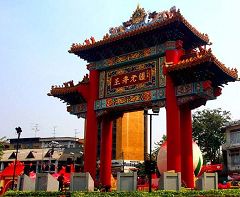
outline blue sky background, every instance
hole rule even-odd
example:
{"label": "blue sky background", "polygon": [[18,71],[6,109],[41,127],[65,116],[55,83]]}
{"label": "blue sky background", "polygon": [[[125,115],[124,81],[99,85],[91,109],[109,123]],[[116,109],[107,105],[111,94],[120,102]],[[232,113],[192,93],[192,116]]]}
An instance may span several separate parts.
{"label": "blue sky background", "polygon": [[[200,1],[180,0],[176,1],[168,0],[117,0],[94,0],[90,1],[70,0],[0,0],[0,78],[1,82],[0,89],[0,137],[5,136],[9,138],[16,137],[15,126],[21,126],[23,130],[22,137],[34,137],[33,127],[38,124],[39,131],[36,135],[43,137],[52,136],[54,126],[56,126],[56,136],[74,136],[77,128],[77,137],[83,137],[83,120],[71,115],[66,112],[66,105],[55,98],[46,96],[52,85],[60,85],[65,82],[73,79],[76,84],[87,72],[85,62],[74,55],[67,53],[72,43],[81,43],[87,38],[94,36],[96,40],[101,39],[108,31],[110,27],[119,25],[130,18],[138,3],[148,11],[158,11],[167,10],[174,5],[179,8],[186,19],[201,32],[209,34],[213,52],[227,67],[235,67],[240,70],[239,54],[240,40],[239,42],[240,30],[239,22],[240,16],[238,0],[204,0]],[[232,119],[240,119],[240,108],[239,101],[240,95],[239,82],[229,84],[224,88],[221,96],[216,100],[208,102],[205,108],[221,108],[232,112]],[[160,117],[153,117],[153,141],[158,141],[165,132],[165,110],[161,109]]]}

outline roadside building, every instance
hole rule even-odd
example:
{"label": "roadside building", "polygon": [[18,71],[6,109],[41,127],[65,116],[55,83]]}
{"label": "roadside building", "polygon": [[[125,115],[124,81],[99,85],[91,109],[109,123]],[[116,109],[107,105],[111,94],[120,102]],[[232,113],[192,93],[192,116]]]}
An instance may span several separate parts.
{"label": "roadside building", "polygon": [[236,121],[234,121],[229,123],[223,128],[223,132],[225,132],[226,138],[226,143],[222,145],[223,155],[225,166],[227,167],[228,173],[240,173],[240,120]]}
{"label": "roadside building", "polygon": [[[32,138],[19,138],[19,148],[17,158],[18,161],[23,162],[25,167],[24,169],[25,175],[32,171],[35,172],[48,172],[53,173],[58,171],[64,166],[68,167],[71,163],[79,167],[76,168],[80,169],[83,164],[83,140],[77,138],[69,137],[55,137],[45,138],[36,137]],[[10,143],[8,149],[4,150],[2,157],[0,161],[0,170],[5,169],[11,162],[15,161],[16,155],[17,139],[9,139]]]}

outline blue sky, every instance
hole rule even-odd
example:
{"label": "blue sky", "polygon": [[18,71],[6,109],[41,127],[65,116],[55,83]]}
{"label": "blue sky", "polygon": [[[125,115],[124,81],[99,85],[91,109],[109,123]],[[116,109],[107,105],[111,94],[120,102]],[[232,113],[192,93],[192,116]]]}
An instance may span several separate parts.
{"label": "blue sky", "polygon": [[[13,0],[9,1],[0,0],[0,69],[0,76],[1,82],[0,93],[0,136],[16,137],[15,126],[21,126],[23,130],[22,137],[34,137],[33,127],[38,124],[39,131],[36,135],[43,137],[52,136],[54,126],[56,126],[56,136],[73,136],[76,129],[79,137],[83,137],[83,120],[71,115],[66,112],[66,106],[57,99],[46,96],[52,85],[60,85],[65,82],[73,79],[76,84],[87,73],[86,62],[67,52],[72,43],[81,43],[87,38],[94,36],[96,40],[101,39],[108,31],[110,27],[119,25],[123,22],[128,20],[139,3],[147,11],[158,11],[167,10],[174,5],[179,8],[186,19],[201,32],[209,34],[213,52],[226,66],[240,69],[239,52],[240,40],[239,42],[240,29],[239,22],[240,16],[238,0],[213,0],[209,1],[183,0],[174,1],[170,0],[123,0],[119,1],[111,0],[94,0],[90,1],[70,0]],[[224,88],[221,96],[216,100],[208,102],[205,108],[221,108],[232,112],[232,119],[240,119],[240,108],[239,101],[240,95],[239,82],[229,84]],[[165,110],[161,109],[160,117],[153,117],[153,140],[157,142],[165,131]]]}

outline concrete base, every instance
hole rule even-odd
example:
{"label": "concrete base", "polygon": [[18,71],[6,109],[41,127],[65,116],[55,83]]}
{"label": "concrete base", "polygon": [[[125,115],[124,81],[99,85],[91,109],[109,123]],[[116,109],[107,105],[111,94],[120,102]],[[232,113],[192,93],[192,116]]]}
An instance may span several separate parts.
{"label": "concrete base", "polygon": [[24,174],[24,175],[19,176],[18,178],[17,189],[20,191],[35,191],[35,180],[32,179],[28,176]]}
{"label": "concrete base", "polygon": [[181,187],[181,173],[164,172],[161,176],[159,180],[159,189],[164,190],[175,190],[179,191]]}
{"label": "concrete base", "polygon": [[73,173],[71,174],[70,191],[94,191],[94,182],[90,174],[91,173],[85,172],[87,173]]}
{"label": "concrete base", "polygon": [[36,176],[35,187],[35,191],[58,191],[59,185],[58,181],[51,175],[47,173],[37,173]]}
{"label": "concrete base", "polygon": [[136,191],[137,187],[137,172],[131,173],[120,173],[120,171],[117,175],[117,191]]}
{"label": "concrete base", "polygon": [[196,179],[195,186],[196,184],[196,189],[201,190],[205,190],[218,189],[218,174],[216,173],[208,173],[204,172],[198,179],[197,181]]}

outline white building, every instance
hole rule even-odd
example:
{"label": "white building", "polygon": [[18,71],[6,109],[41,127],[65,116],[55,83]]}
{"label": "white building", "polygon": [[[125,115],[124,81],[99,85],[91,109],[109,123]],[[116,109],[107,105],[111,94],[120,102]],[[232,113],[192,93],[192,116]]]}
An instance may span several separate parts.
{"label": "white building", "polygon": [[226,138],[226,142],[222,147],[223,151],[223,155],[225,151],[225,153],[227,162],[227,168],[229,172],[240,172],[240,120],[236,121],[231,122],[223,128],[224,133],[225,132]]}

